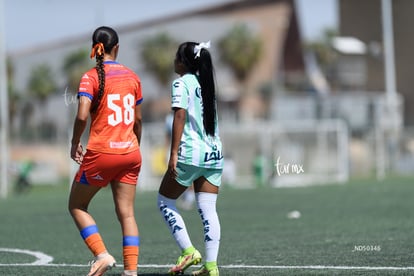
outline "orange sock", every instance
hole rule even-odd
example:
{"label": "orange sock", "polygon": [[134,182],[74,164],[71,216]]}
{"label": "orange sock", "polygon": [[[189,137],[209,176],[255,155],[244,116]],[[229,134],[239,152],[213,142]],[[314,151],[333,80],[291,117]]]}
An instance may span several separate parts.
{"label": "orange sock", "polygon": [[139,249],[139,245],[140,241],[138,236],[124,236],[123,241],[123,254],[124,266],[124,270],[137,270],[138,263]]}
{"label": "orange sock", "polygon": [[104,243],[101,236],[98,231],[98,229],[96,225],[92,225],[87,227],[86,227],[80,231],[81,235],[84,240],[85,243],[93,254],[95,256],[96,256],[107,251]]}

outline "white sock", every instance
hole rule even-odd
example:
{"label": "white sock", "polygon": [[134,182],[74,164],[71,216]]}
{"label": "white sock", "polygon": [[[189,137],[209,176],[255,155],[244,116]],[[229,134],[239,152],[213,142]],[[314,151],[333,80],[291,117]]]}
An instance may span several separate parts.
{"label": "white sock", "polygon": [[122,275],[131,276],[135,276],[137,275],[137,271],[135,270],[124,270],[124,274]]}
{"label": "white sock", "polygon": [[192,246],[192,244],[182,217],[179,213],[176,207],[176,200],[167,198],[160,194],[158,194],[158,207],[170,231],[177,243],[179,247],[183,250],[188,248]]}
{"label": "white sock", "polygon": [[216,262],[218,254],[220,242],[220,238],[221,232],[219,219],[217,214],[216,209],[217,194],[199,192],[201,193],[196,193],[196,199],[199,213],[201,217],[204,228],[205,255],[205,262]]}

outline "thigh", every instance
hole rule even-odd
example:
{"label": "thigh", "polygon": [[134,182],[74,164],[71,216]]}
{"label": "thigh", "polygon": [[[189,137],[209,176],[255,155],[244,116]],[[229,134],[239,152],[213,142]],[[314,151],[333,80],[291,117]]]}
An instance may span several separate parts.
{"label": "thigh", "polygon": [[194,189],[195,193],[203,192],[207,193],[211,193],[218,194],[219,190],[219,186],[214,185],[207,180],[204,176],[203,176],[194,181]]}
{"label": "thigh", "polygon": [[135,236],[139,235],[138,228],[135,218],[134,211],[134,206],[136,191],[136,185],[123,183],[116,181],[112,181],[111,185],[115,207],[117,216],[121,226],[122,230],[124,236]]}
{"label": "thigh", "polygon": [[101,187],[85,185],[75,181],[72,185],[70,194],[69,199],[69,208],[72,209],[76,208],[77,209],[87,210],[88,207],[90,202],[94,196],[101,188]]}
{"label": "thigh", "polygon": [[115,206],[118,214],[122,216],[129,216],[133,215],[134,211],[134,206],[136,191],[136,185],[124,183],[117,181],[112,181],[111,183],[111,187]]}
{"label": "thigh", "polygon": [[198,178],[194,181],[194,189],[196,193],[201,192],[213,193],[218,194],[219,188],[221,184],[222,169],[211,169],[201,168],[201,172],[202,176]]}
{"label": "thigh", "polygon": [[174,174],[171,170],[167,170],[161,182],[160,188],[159,189],[159,193],[164,196],[171,199],[176,199],[188,188],[178,183],[174,176]]}

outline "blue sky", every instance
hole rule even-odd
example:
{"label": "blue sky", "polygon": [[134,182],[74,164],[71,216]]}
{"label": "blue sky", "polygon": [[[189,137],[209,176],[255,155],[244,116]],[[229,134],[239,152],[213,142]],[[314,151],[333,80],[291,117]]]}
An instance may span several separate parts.
{"label": "blue sky", "polygon": [[[105,0],[22,0],[0,0],[4,2],[3,6],[4,10],[0,12],[0,20],[4,20],[7,51],[20,50],[69,36],[88,33],[99,25],[106,25],[117,26],[134,22],[143,21],[162,16],[178,13],[183,11],[201,8],[211,5],[222,3],[224,0],[181,0],[177,1],[165,0],[154,0],[148,1],[126,0],[113,1]],[[300,25],[301,25],[303,37],[308,40],[317,38],[326,27],[337,27],[337,0],[296,0]]]}

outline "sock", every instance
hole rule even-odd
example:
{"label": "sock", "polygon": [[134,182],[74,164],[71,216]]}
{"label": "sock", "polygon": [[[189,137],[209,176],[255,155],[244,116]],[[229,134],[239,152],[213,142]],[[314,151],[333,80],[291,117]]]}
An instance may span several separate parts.
{"label": "sock", "polygon": [[198,209],[204,228],[205,257],[205,262],[216,262],[217,260],[220,242],[220,238],[221,232],[219,219],[217,214],[216,209],[217,194],[199,192],[201,193],[196,193],[196,198]]}
{"label": "sock", "polygon": [[98,229],[96,225],[92,225],[84,228],[80,231],[80,233],[85,243],[89,249],[95,257],[103,253],[107,252],[105,245],[98,231]]}
{"label": "sock", "polygon": [[192,247],[192,244],[182,217],[179,213],[176,207],[176,200],[167,198],[160,194],[158,194],[158,206],[161,213],[167,225],[177,244],[181,249],[183,251],[188,248]]}
{"label": "sock", "polygon": [[131,275],[135,275],[133,276],[137,275],[137,271],[135,270],[124,270],[124,274],[122,274],[128,276]]}
{"label": "sock", "polygon": [[140,241],[139,236],[124,236],[123,239],[123,254],[124,268],[125,270],[136,271],[137,269],[138,263],[139,249]]}

